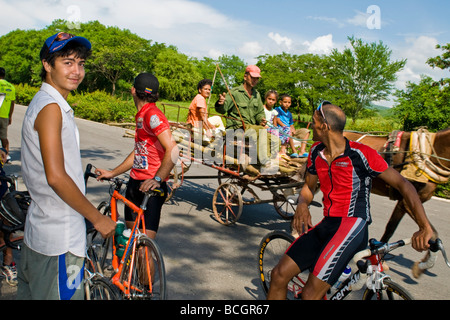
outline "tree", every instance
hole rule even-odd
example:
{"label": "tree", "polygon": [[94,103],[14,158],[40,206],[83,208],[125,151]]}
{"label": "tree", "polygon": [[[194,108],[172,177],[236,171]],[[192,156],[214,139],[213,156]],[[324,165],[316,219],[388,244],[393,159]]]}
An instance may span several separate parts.
{"label": "tree", "polygon": [[439,45],[436,46],[436,49],[441,49],[446,51],[441,55],[443,56],[439,56],[432,58],[428,59],[427,63],[434,68],[435,67],[437,67],[444,70],[445,69],[450,68],[450,43],[447,43],[447,44],[443,46]]}
{"label": "tree", "polygon": [[120,29],[117,27],[107,27],[96,21],[83,24],[81,24],[77,35],[83,36],[90,40],[92,44],[92,55],[87,64],[87,83],[98,89],[107,89],[115,96],[117,83],[121,80],[131,82],[136,75],[143,71],[152,71],[147,69],[151,65],[149,62],[149,57],[156,57],[152,53],[152,48],[151,41],[142,38],[125,29]]}
{"label": "tree", "polygon": [[258,57],[258,64],[264,73],[259,86],[262,92],[266,92],[271,89],[277,90],[281,94],[290,94],[293,100],[293,108],[299,115],[302,108],[304,112],[312,115],[318,104],[323,100],[330,100],[335,101],[336,94],[330,91],[334,82],[332,77],[330,61],[329,57],[311,54],[297,55],[293,55],[286,53],[275,55],[265,55]]}
{"label": "tree", "polygon": [[54,20],[52,24],[41,30],[15,30],[0,38],[0,64],[8,69],[8,79],[15,84],[22,83],[38,86],[41,80],[39,76],[41,68],[41,63],[39,59],[39,53],[43,43],[49,36],[62,31],[85,37],[92,43],[92,56],[86,63],[86,78],[80,86],[79,91],[107,90],[114,95],[117,90],[117,85],[121,83],[129,84],[138,73],[145,71],[153,72],[153,62],[159,52],[168,47],[164,44],[156,43],[152,45],[151,40],[147,40],[136,35],[125,29],[123,30],[116,27],[107,27],[96,21],[81,23],[76,30],[69,30],[67,20]]}
{"label": "tree", "polygon": [[450,126],[450,106],[448,102],[450,98],[450,89],[449,85],[441,86],[430,77],[422,77],[419,84],[408,82],[406,91],[397,90],[396,94],[398,103],[393,109],[394,115],[398,117],[403,125],[403,130],[409,131],[417,129],[419,127],[424,126],[433,131],[444,129]]}
{"label": "tree", "polygon": [[[430,77],[423,77],[418,85],[408,81],[406,91],[397,90],[396,94],[398,103],[393,109],[395,114],[403,124],[404,130],[413,130],[420,126],[424,126],[431,130],[439,130],[444,129],[450,126],[450,105],[448,102],[450,98],[450,78],[442,79],[439,81],[435,81]],[[440,56],[428,59],[427,62],[430,66],[440,68],[444,70],[450,68],[450,44],[443,46],[438,45],[437,48],[442,48],[446,51]]]}
{"label": "tree", "polygon": [[377,43],[365,43],[360,39],[349,37],[351,48],[347,48],[340,52],[336,49],[332,50],[331,58],[334,65],[333,70],[335,74],[335,79],[340,79],[336,90],[342,91],[343,93],[353,97],[354,104],[343,106],[345,112],[350,115],[355,123],[361,111],[369,106],[371,102],[387,99],[393,88],[395,82],[397,78],[395,74],[404,67],[406,60],[395,61],[391,61],[391,57],[392,51],[386,46],[381,41]]}
{"label": "tree", "polygon": [[185,101],[191,99],[196,93],[197,84],[202,79],[201,75],[196,69],[194,64],[190,61],[186,55],[179,53],[173,48],[167,48],[159,53],[154,62],[154,74],[157,76],[160,83],[160,92],[161,98],[176,101]]}
{"label": "tree", "polygon": [[[191,60],[195,65],[197,69],[203,78],[214,80],[213,87],[213,93],[218,94],[225,92],[227,92],[226,85],[231,89],[236,86],[242,84],[246,66],[244,61],[237,56],[233,55],[229,56],[227,55],[223,55],[216,59],[205,57],[201,60],[195,59]],[[215,72],[217,68],[217,64],[218,64],[226,82],[225,84],[219,71]],[[214,74],[216,74],[216,78],[214,79]]]}
{"label": "tree", "polygon": [[40,81],[40,77],[41,63],[39,59],[39,53],[43,43],[46,39],[43,31],[32,30],[26,31],[17,29],[1,37],[0,38],[0,65],[7,70],[7,79],[11,82],[17,84],[22,83],[32,85],[37,85]]}

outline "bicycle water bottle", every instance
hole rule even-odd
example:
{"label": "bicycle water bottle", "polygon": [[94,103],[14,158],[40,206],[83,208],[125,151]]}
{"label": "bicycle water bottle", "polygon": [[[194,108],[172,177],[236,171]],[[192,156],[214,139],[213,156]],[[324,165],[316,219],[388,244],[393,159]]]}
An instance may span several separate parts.
{"label": "bicycle water bottle", "polygon": [[131,230],[130,229],[124,230],[125,226],[123,223],[118,222],[116,228],[115,244],[116,246],[116,255],[120,258],[122,258],[123,254],[124,254],[126,245],[131,234]]}
{"label": "bicycle water bottle", "polygon": [[119,221],[116,223],[115,236],[121,236],[124,230],[125,230],[125,226],[124,222],[120,221]]}
{"label": "bicycle water bottle", "polygon": [[333,287],[336,289],[338,289],[341,284],[348,278],[350,277],[351,273],[351,267],[347,265],[347,266],[344,271],[340,276],[337,282],[335,283]]}

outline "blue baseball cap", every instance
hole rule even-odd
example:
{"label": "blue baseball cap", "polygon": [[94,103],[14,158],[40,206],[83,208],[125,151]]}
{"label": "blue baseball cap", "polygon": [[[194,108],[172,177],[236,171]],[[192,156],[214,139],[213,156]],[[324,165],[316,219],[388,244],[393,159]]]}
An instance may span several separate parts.
{"label": "blue baseball cap", "polygon": [[48,53],[53,53],[59,51],[65,47],[68,43],[74,41],[85,47],[90,50],[91,48],[91,43],[86,38],[77,36],[64,32],[60,32],[48,38],[45,42],[41,50],[40,55],[41,61]]}

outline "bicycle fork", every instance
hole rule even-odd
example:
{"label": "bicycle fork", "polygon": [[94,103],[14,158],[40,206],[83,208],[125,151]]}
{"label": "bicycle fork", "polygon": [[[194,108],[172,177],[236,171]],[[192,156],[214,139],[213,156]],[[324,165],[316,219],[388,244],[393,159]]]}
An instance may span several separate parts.
{"label": "bicycle fork", "polygon": [[[145,285],[148,285],[148,290],[150,294],[153,292],[152,283],[152,276],[151,272],[152,268],[151,259],[152,261],[151,255],[145,247],[143,252],[138,252],[136,247],[139,240],[135,232],[129,240],[127,247],[127,252],[132,249],[130,259],[124,260],[129,255],[125,252],[119,264],[119,258],[115,256],[118,266],[117,272],[115,274],[112,279],[112,283],[118,287],[127,297],[131,297],[131,291],[137,292],[143,294],[144,290],[132,284],[132,277],[134,276],[139,277],[144,279]],[[125,281],[120,281],[124,267],[128,267],[128,273]],[[141,260],[138,266],[144,264],[143,268],[133,268],[137,259]],[[141,274],[140,270],[144,269],[145,273]]]}

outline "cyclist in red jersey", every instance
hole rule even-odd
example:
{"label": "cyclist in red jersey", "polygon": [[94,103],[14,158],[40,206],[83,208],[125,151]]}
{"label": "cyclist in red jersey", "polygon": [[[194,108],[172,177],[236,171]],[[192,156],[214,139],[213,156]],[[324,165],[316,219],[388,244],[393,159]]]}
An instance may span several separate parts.
{"label": "cyclist in red jersey", "polygon": [[[113,170],[96,169],[97,179],[111,178],[131,170],[125,197],[138,206],[142,203],[144,192],[158,188],[165,190],[164,197],[150,197],[144,216],[147,235],[154,239],[158,230],[161,212],[167,193],[167,187],[166,182],[173,167],[178,157],[178,148],[172,136],[168,120],[155,104],[158,99],[159,82],[154,75],[147,73],[142,73],[135,78],[131,92],[137,109],[136,120],[135,145],[134,149],[124,161]],[[137,216],[125,205],[125,218],[127,227],[131,228]]]}
{"label": "cyclist in red jersey", "polygon": [[[336,281],[356,252],[366,248],[368,239],[368,227],[371,221],[369,199],[372,179],[378,177],[398,190],[403,196],[412,210],[419,228],[412,238],[412,247],[418,251],[426,250],[433,232],[415,188],[395,170],[389,167],[379,154],[374,150],[357,142],[348,141],[343,135],[346,119],[344,112],[338,107],[328,102],[320,105],[313,115],[313,137],[316,142],[312,147],[309,156],[305,183],[300,193],[298,204],[292,224],[293,228],[301,234],[286,252],[272,272],[268,299],[286,299],[287,285],[291,278],[303,270],[312,270],[302,292],[302,299],[321,299]],[[313,226],[309,209],[318,181],[324,197],[324,217],[317,225]]]}

